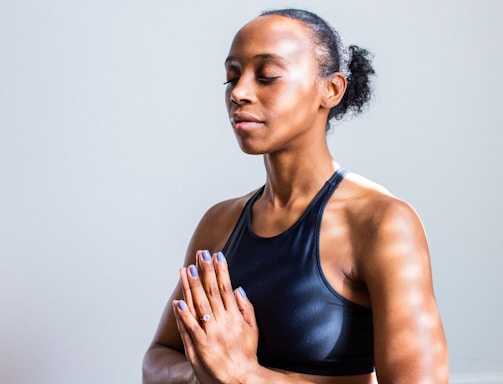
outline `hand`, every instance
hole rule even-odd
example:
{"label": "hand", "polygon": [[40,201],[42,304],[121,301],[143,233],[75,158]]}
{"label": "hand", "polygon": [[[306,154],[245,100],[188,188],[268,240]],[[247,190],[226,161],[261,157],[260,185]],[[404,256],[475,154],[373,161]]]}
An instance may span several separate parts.
{"label": "hand", "polygon": [[258,342],[258,330],[253,308],[242,288],[233,291],[228,271],[228,267],[224,256],[221,252],[212,256],[208,251],[198,251],[197,256],[198,268],[193,265],[180,270],[181,283],[183,288],[185,301],[175,301],[173,305],[178,327],[184,344],[186,356],[191,364],[195,374],[200,383],[236,383],[238,378],[246,377],[259,366],[256,354]]}

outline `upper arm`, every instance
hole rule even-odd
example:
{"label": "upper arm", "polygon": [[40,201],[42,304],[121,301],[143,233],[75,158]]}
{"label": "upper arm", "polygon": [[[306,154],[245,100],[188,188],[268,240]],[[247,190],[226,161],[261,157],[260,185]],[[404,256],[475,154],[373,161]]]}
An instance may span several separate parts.
{"label": "upper arm", "polygon": [[380,383],[443,383],[448,381],[448,362],[445,338],[433,290],[430,260],[427,242],[423,227],[417,215],[411,207],[401,201],[393,200],[370,228],[365,253],[367,255],[363,267],[364,278],[369,292],[374,322],[374,349],[376,372]]}

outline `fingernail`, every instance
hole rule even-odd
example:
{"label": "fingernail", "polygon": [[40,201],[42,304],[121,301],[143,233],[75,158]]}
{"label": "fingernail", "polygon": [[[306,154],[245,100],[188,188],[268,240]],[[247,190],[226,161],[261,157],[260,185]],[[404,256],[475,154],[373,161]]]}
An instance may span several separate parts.
{"label": "fingernail", "polygon": [[208,262],[211,261],[211,255],[209,251],[208,250],[204,250],[202,253],[202,257],[204,261]]}
{"label": "fingernail", "polygon": [[217,261],[221,263],[223,263],[225,261],[225,257],[223,253],[222,252],[218,252],[217,255]]}
{"label": "fingernail", "polygon": [[198,276],[198,272],[197,268],[193,265],[192,264],[189,268],[190,275],[195,278],[199,277]]}
{"label": "fingernail", "polygon": [[177,304],[179,309],[182,311],[184,311],[188,308],[187,307],[186,303],[182,300],[180,300]]}
{"label": "fingernail", "polygon": [[238,290],[240,294],[242,297],[243,298],[247,298],[247,297],[246,293],[242,287],[239,287]]}

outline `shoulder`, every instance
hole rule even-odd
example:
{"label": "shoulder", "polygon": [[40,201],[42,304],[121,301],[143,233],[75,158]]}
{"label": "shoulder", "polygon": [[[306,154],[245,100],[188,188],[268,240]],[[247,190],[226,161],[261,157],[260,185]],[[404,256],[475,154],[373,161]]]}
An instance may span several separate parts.
{"label": "shoulder", "polygon": [[245,195],[238,197],[222,201],[214,205],[208,209],[201,219],[200,226],[204,226],[208,225],[214,227],[215,225],[224,229],[228,229],[229,226],[233,228],[242,212],[245,205],[258,190],[254,190]]}
{"label": "shoulder", "polygon": [[421,259],[429,262],[429,257],[426,237],[422,222],[414,208],[406,202],[396,197],[384,187],[361,176],[351,173],[346,176],[341,193],[345,214],[349,223],[352,238],[356,240],[354,246],[357,251],[355,255],[358,259],[360,272],[370,278],[369,274],[376,271],[376,266],[381,264],[389,266],[400,259],[401,263],[417,262]]}
{"label": "shoulder", "polygon": [[384,188],[359,176],[349,175],[345,188],[348,198],[345,208],[349,223],[356,268],[358,278],[365,283],[373,307],[393,302],[403,308],[409,307],[414,304],[406,301],[412,300],[419,295],[432,295],[432,282],[430,258],[426,235],[421,221],[415,210],[407,203],[397,198]]}
{"label": "shoulder", "polygon": [[192,236],[187,253],[188,258],[193,256],[197,250],[207,249],[211,252],[216,252],[222,249],[236,224],[246,203],[253,195],[257,191],[253,191],[243,196],[222,201],[209,208],[202,217]]}
{"label": "shoulder", "polygon": [[375,239],[380,235],[387,233],[387,231],[404,230],[410,229],[415,230],[423,230],[421,221],[417,213],[411,205],[393,195],[392,193],[382,186],[361,176],[351,173],[346,176],[341,196],[345,204],[345,209],[349,218],[358,225],[357,230],[367,231],[373,234],[369,239]]}

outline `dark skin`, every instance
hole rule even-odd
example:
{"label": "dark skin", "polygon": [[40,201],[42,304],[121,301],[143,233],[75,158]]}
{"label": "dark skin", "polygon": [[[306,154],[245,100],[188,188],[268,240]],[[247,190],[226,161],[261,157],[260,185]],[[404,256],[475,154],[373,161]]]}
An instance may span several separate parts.
{"label": "dark skin", "polygon": [[[376,373],[352,376],[317,376],[275,370],[259,365],[256,354],[258,330],[251,302],[232,288],[225,260],[215,255],[224,246],[250,194],[217,204],[204,215],[190,242],[180,280],[167,305],[157,332],[144,360],[144,383],[343,383],[356,384],[383,383],[448,383],[448,358],[445,338],[433,291],[428,246],[420,219],[412,208],[375,183],[351,173],[342,182],[331,198],[324,212],[320,237],[320,256],[323,272],[333,288],[350,301],[372,308],[374,325],[374,350]],[[277,235],[287,229],[299,218],[316,194],[339,166],[328,151],[325,131],[329,110],[340,102],[346,87],[346,79],[340,72],[321,78],[318,74],[319,65],[309,29],[299,21],[272,15],[257,18],[246,25],[236,35],[226,62],[227,81],[226,100],[230,121],[243,152],[263,155],[267,177],[264,193],[253,206],[252,223],[255,233],[265,237]],[[208,250],[214,255],[206,261],[201,250]],[[208,322],[200,320],[205,313],[214,313]],[[196,265],[198,272],[196,277],[187,267]]]}

